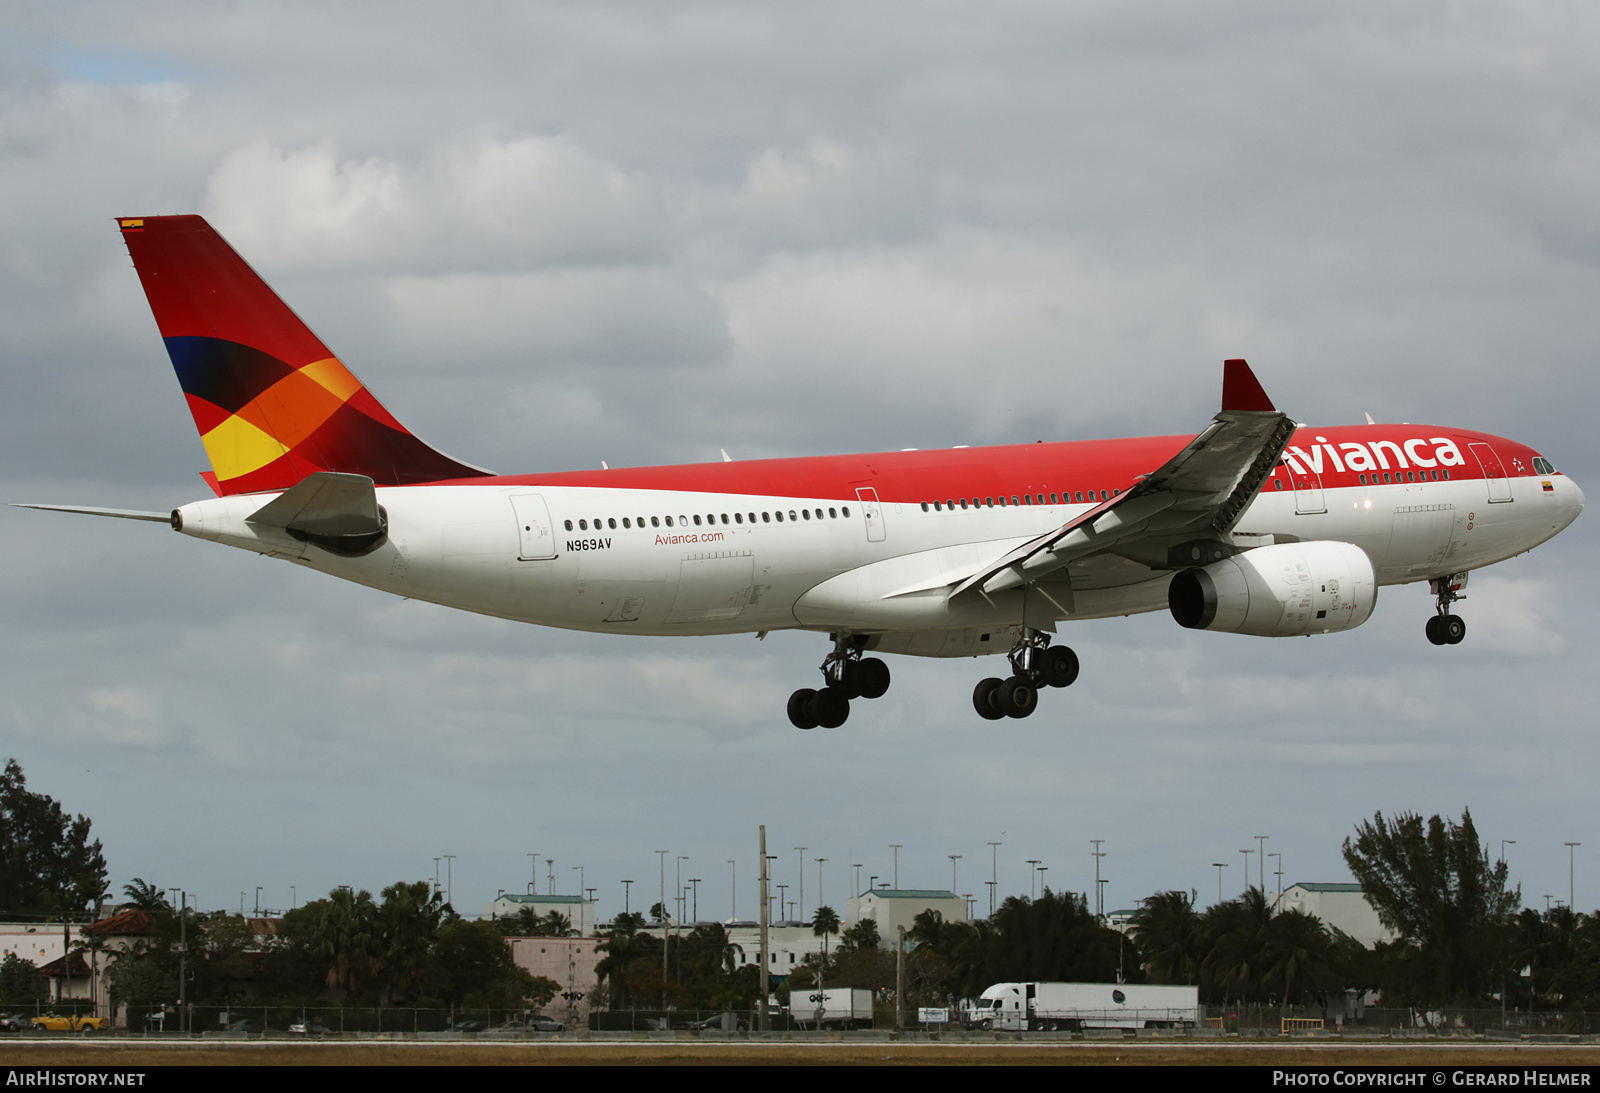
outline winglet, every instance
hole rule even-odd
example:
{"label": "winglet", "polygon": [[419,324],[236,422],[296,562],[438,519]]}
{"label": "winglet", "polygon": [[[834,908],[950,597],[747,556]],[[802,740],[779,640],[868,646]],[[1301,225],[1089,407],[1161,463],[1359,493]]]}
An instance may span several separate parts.
{"label": "winglet", "polygon": [[1275,408],[1244,359],[1227,359],[1224,363],[1222,410],[1274,412]]}

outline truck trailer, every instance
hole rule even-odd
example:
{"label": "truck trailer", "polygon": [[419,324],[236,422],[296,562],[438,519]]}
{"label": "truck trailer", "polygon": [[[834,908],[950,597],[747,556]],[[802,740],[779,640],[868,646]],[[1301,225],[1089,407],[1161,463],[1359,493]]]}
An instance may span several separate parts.
{"label": "truck trailer", "polygon": [[874,1019],[873,1003],[874,991],[863,988],[827,988],[820,992],[814,988],[796,989],[791,993],[789,1008],[790,1019],[798,1028],[825,1028],[852,1029],[872,1027]]}
{"label": "truck trailer", "polygon": [[1045,1031],[1096,1029],[1190,1028],[1204,1023],[1196,986],[1041,982],[997,983],[986,989],[964,1016],[967,1028]]}

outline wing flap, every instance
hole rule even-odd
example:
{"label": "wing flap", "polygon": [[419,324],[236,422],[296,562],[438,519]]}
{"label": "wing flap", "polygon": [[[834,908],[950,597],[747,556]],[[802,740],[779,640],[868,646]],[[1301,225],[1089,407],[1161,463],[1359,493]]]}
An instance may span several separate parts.
{"label": "wing flap", "polygon": [[954,585],[949,598],[975,593],[986,594],[1031,584],[1090,555],[1118,548],[1163,546],[1194,538],[1219,539],[1226,537],[1273,469],[1296,428],[1289,416],[1274,409],[1243,360],[1226,363],[1224,407],[1207,427],[1164,464],[1127,491],[1083,513],[1057,529],[1023,544]]}

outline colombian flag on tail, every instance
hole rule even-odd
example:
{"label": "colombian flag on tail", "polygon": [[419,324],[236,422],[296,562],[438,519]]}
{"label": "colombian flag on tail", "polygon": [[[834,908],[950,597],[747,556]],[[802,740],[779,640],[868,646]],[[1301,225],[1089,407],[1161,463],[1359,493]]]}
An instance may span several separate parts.
{"label": "colombian flag on tail", "polygon": [[207,477],[219,495],[287,489],[318,470],[367,475],[378,485],[400,485],[479,476],[489,473],[454,460],[417,439],[386,410],[201,216],[118,218],[121,230],[213,468]]}

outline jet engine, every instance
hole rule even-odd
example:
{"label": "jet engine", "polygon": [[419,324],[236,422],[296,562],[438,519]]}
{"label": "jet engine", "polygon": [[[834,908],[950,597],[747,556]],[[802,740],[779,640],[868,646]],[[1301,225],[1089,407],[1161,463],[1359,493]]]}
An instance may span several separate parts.
{"label": "jet engine", "polygon": [[1168,592],[1169,607],[1175,620],[1184,627],[1273,637],[1296,636],[1349,630],[1366,621],[1374,608],[1377,588],[1373,562],[1361,548],[1344,542],[1313,541],[1258,547],[1203,567],[1185,570],[1172,577]]}

